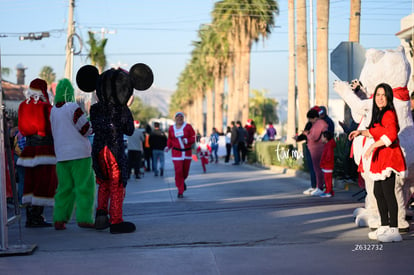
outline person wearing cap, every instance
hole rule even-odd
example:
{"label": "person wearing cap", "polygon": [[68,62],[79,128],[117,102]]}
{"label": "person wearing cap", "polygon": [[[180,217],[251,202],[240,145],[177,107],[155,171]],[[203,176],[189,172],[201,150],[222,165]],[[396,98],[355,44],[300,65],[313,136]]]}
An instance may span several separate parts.
{"label": "person wearing cap", "polygon": [[335,126],[333,120],[328,116],[326,107],[324,106],[319,106],[320,110],[319,113],[319,117],[324,120],[328,125],[328,131],[334,134]]}
{"label": "person wearing cap", "polygon": [[55,104],[51,111],[50,117],[56,155],[57,160],[56,169],[59,183],[57,189],[55,197],[55,205],[53,211],[54,226],[56,230],[62,230],[67,229],[65,225],[71,218],[76,203],[76,219],[79,227],[88,228],[95,228],[93,216],[96,185],[94,170],[92,168],[91,146],[88,137],[93,132],[91,124],[82,110],[79,105],[75,102],[74,89],[71,83],[68,79],[63,79],[58,82],[56,89]]}
{"label": "person wearing cap", "polygon": [[134,119],[134,128],[135,128],[134,132],[131,136],[127,136],[128,163],[129,176],[130,178],[132,171],[132,167],[134,170],[135,178],[140,180],[140,172],[142,160],[143,147],[143,143],[145,140],[144,129],[140,128],[140,122]]}
{"label": "person wearing cap", "polygon": [[25,94],[27,99],[19,105],[18,114],[19,119],[18,124],[18,128],[21,134],[26,137],[26,144],[16,164],[25,167],[24,191],[23,192],[22,202],[26,207],[27,220],[26,221],[26,227],[49,227],[53,225],[45,221],[43,214],[44,206],[53,206],[55,191],[57,186],[56,163],[56,159],[53,141],[50,119],[49,119],[52,106],[49,101],[49,97],[47,91],[47,82],[36,77],[30,84],[29,88]]}
{"label": "person wearing cap", "polygon": [[177,112],[174,117],[175,119],[175,124],[169,127],[167,145],[164,150],[167,152],[171,149],[171,153],[174,166],[175,174],[175,183],[178,190],[178,198],[183,198],[183,194],[187,187],[185,181],[187,179],[192,159],[192,146],[195,142],[195,132],[192,126],[184,121],[184,114],[181,112]]}

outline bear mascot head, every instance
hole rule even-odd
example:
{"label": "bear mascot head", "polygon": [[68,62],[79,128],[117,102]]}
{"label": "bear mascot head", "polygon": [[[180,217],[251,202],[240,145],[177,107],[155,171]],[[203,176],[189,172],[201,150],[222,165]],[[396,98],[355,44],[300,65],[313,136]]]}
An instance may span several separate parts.
{"label": "bear mascot head", "polygon": [[[409,230],[409,224],[406,220],[407,203],[411,194],[410,187],[414,179],[414,155],[411,153],[414,149],[414,128],[411,113],[409,94],[407,87],[411,72],[409,63],[407,59],[402,46],[396,49],[382,50],[372,49],[368,49],[365,54],[366,59],[360,75],[360,78],[349,83],[344,81],[335,81],[334,86],[334,90],[338,93],[351,109],[351,113],[353,118],[359,125],[358,129],[367,129],[371,119],[373,102],[372,96],[377,85],[381,83],[387,83],[393,88],[394,104],[397,114],[400,129],[399,136],[400,143],[406,159],[407,171],[405,178],[397,177],[396,190],[395,190],[399,208],[398,215],[398,225],[401,230]],[[380,222],[375,197],[373,193],[373,180],[363,173],[361,174],[365,181],[365,186],[367,194],[364,208],[359,208],[354,211],[355,221],[358,226],[368,226],[371,228],[378,228]],[[369,171],[371,160],[362,157],[368,147],[373,143],[373,140],[359,136],[353,140],[352,148],[354,159],[358,166],[361,161],[365,171]]]}

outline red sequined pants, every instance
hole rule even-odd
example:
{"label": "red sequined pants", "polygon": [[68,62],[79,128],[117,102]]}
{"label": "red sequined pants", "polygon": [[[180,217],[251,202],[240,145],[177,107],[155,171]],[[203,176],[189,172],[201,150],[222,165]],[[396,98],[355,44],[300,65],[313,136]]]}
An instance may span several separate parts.
{"label": "red sequined pants", "polygon": [[[122,208],[125,195],[125,189],[121,181],[121,172],[114,156],[107,146],[101,150],[99,157],[99,165],[103,174],[106,178],[105,180],[97,178],[97,183],[99,184],[98,195],[98,203],[97,210],[103,210],[109,213],[109,214],[110,218],[109,220],[111,224],[117,224],[123,222],[123,213]],[[109,212],[108,211],[108,205],[109,207]]]}

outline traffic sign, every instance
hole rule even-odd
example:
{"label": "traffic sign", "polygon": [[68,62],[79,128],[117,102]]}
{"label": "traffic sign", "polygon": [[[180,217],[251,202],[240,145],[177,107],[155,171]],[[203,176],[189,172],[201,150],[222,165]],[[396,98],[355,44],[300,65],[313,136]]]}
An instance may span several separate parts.
{"label": "traffic sign", "polygon": [[355,42],[344,41],[339,44],[331,53],[330,57],[331,63],[331,70],[337,77],[343,81],[350,81],[359,78],[362,68],[365,62],[365,50],[359,43]]}

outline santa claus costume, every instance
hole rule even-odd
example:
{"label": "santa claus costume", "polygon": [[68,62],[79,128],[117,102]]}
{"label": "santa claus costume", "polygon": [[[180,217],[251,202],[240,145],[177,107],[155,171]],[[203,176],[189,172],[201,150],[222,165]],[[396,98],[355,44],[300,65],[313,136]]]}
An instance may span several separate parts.
{"label": "santa claus costume", "polygon": [[22,135],[26,137],[26,145],[19,158],[17,164],[25,167],[24,191],[23,192],[22,203],[27,205],[26,210],[27,214],[26,227],[40,227],[51,226],[51,224],[46,222],[42,215],[44,206],[53,206],[55,191],[57,186],[56,165],[56,160],[49,116],[52,107],[49,101],[47,90],[47,84],[44,80],[37,78],[31,82],[28,90],[26,94],[27,99],[19,105],[18,116],[19,117],[18,128]]}
{"label": "santa claus costume", "polygon": [[211,154],[212,148],[211,150],[210,144],[209,146],[206,142],[205,136],[200,139],[200,143],[197,148],[197,153],[199,157],[203,170],[204,173],[206,173],[206,166],[209,162],[209,158]]}
{"label": "santa claus costume", "polygon": [[172,152],[171,153],[175,171],[175,183],[178,190],[178,198],[183,198],[183,194],[187,187],[185,181],[188,176],[192,159],[192,146],[195,142],[195,132],[192,126],[184,121],[184,114],[181,112],[177,112],[175,115],[175,124],[170,126],[168,134],[167,146],[165,150],[167,153],[171,148]]}

